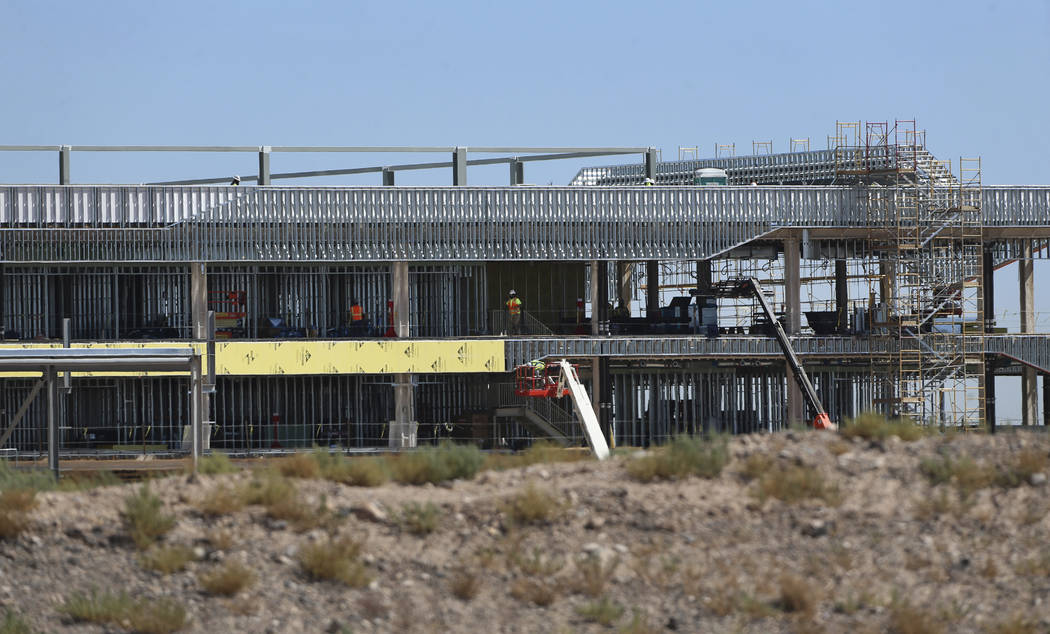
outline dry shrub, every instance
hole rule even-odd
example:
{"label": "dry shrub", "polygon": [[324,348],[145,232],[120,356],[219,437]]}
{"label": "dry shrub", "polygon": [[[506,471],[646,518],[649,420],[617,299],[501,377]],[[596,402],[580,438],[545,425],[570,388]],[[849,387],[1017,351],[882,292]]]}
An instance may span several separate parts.
{"label": "dry shrub", "polygon": [[892,634],[939,634],[945,631],[942,621],[929,610],[915,606],[904,600],[894,599],[889,607],[888,631]]}
{"label": "dry shrub", "polygon": [[729,460],[727,441],[723,436],[711,440],[685,435],[679,435],[666,447],[654,450],[648,455],[630,460],[626,465],[627,474],[641,482],[650,482],[654,480],[662,480],[679,479],[693,475],[704,478],[717,478]]}
{"label": "dry shrub", "polygon": [[429,447],[414,451],[402,453],[390,461],[391,472],[396,481],[405,484],[418,485],[443,482],[451,480],[472,478],[480,468],[485,458],[476,445],[459,445],[447,442],[435,447]]}
{"label": "dry shrub", "polygon": [[767,471],[758,479],[753,493],[760,499],[774,498],[789,503],[795,503],[809,499],[819,499],[832,506],[838,505],[842,500],[837,486],[826,481],[822,475],[813,467],[805,465],[778,465]]}
{"label": "dry shrub", "polygon": [[555,585],[546,581],[530,578],[522,578],[514,581],[511,586],[510,592],[511,596],[523,602],[527,602],[542,607],[547,607],[553,603],[557,595],[557,589]]}
{"label": "dry shrub", "polygon": [[193,549],[183,545],[164,547],[154,547],[141,556],[140,562],[143,567],[150,570],[154,570],[163,574],[169,574],[184,570],[189,562],[194,559]]}
{"label": "dry shrub", "polygon": [[206,516],[215,517],[240,511],[244,505],[244,497],[243,493],[227,485],[219,485],[211,489],[196,505],[197,509]]}
{"label": "dry shrub", "polygon": [[661,634],[663,630],[658,626],[651,623],[648,617],[636,609],[633,613],[632,620],[618,631],[622,634]]}
{"label": "dry shrub", "polygon": [[208,542],[215,550],[226,551],[230,549],[235,544],[233,533],[228,530],[221,530],[217,529],[209,532],[206,538]]}
{"label": "dry shrub", "polygon": [[58,607],[58,611],[74,621],[116,626],[145,634],[170,634],[188,626],[188,619],[184,608],[172,600],[164,598],[152,599],[132,599],[125,593],[116,594],[92,592],[88,594],[78,593],[69,596],[62,605]]}
{"label": "dry shrub", "polygon": [[341,455],[324,452],[317,452],[314,456],[320,466],[321,476],[326,479],[350,486],[356,486],[373,487],[382,485],[390,479],[390,474],[384,459],[377,457],[369,457],[347,458]]}
{"label": "dry shrub", "polygon": [[292,477],[306,479],[318,479],[321,475],[321,469],[314,455],[306,453],[296,453],[291,456],[276,461],[276,468],[284,477]]}
{"label": "dry shrub", "polygon": [[546,523],[563,510],[565,505],[552,494],[538,488],[532,482],[516,494],[507,499],[503,505],[503,509],[512,522],[519,525]]}
{"label": "dry shrub", "polygon": [[168,533],[175,525],[176,519],[174,515],[163,513],[161,500],[149,490],[148,482],[139,488],[138,492],[128,496],[125,500],[125,507],[122,514],[130,535],[138,548],[144,550],[154,543],[157,539]]}
{"label": "dry shrub", "polygon": [[963,517],[973,504],[964,499],[956,499],[946,491],[941,490],[935,496],[933,494],[918,498],[915,502],[913,511],[915,519],[922,521],[930,521],[944,515],[950,515],[957,518]]}
{"label": "dry shrub", "polygon": [[323,541],[306,544],[299,550],[298,558],[302,571],[309,579],[323,581],[337,581],[354,588],[365,587],[371,580],[371,576],[360,558],[362,543],[347,537],[335,538],[329,537]]}
{"label": "dry shrub", "polygon": [[587,603],[577,607],[576,611],[579,616],[587,621],[597,623],[604,626],[609,627],[623,615],[624,611],[624,607],[607,597],[602,597],[600,600]]}
{"label": "dry shrub", "polygon": [[924,458],[919,465],[920,471],[933,486],[951,482],[963,497],[967,498],[978,490],[997,484],[1001,486],[1012,486],[1009,482],[1010,476],[1008,472],[999,472],[992,466],[981,464],[966,455],[956,459],[946,456],[941,456],[934,458]]}
{"label": "dry shrub", "polygon": [[232,596],[254,583],[256,579],[255,574],[241,563],[233,560],[227,560],[225,563],[210,572],[198,575],[198,579],[205,591],[213,595]]}
{"label": "dry shrub", "polygon": [[522,573],[530,576],[547,578],[555,575],[566,566],[564,557],[545,554],[542,550],[537,548],[532,550],[530,556],[522,556],[517,548],[513,548],[508,560]]}
{"label": "dry shrub", "polygon": [[831,454],[835,456],[839,456],[851,451],[852,451],[852,446],[848,443],[839,440],[835,440],[828,443],[828,449]]}
{"label": "dry shrub", "polygon": [[1018,563],[1015,567],[1015,572],[1020,575],[1034,577],[1046,577],[1050,576],[1050,549],[1044,549],[1043,551],[1027,558]]}
{"label": "dry shrub", "polygon": [[990,626],[987,630],[989,634],[1036,634],[1042,631],[1037,621],[1023,614],[1019,614]]}
{"label": "dry shrub", "polygon": [[883,440],[891,436],[896,436],[906,442],[915,441],[929,434],[929,430],[919,426],[908,420],[902,419],[889,419],[879,413],[867,412],[847,421],[838,432],[841,436],[847,438],[859,437],[868,440]]}
{"label": "dry shrub", "polygon": [[37,491],[30,489],[8,489],[0,493],[0,539],[11,539],[18,536],[29,524],[28,512],[35,507],[36,502],[35,497]]}
{"label": "dry shrub", "polygon": [[602,596],[606,585],[612,578],[614,573],[620,562],[619,557],[614,557],[604,564],[599,556],[588,556],[577,562],[576,574],[570,583],[573,591],[595,598]]}
{"label": "dry shrub", "polygon": [[591,458],[591,453],[575,448],[565,448],[548,441],[537,441],[522,453],[504,454],[491,453],[487,456],[483,465],[483,469],[490,470],[501,470],[524,467],[536,464],[546,464],[583,461]]}
{"label": "dry shrub", "polygon": [[756,453],[748,456],[740,469],[740,473],[744,480],[749,482],[758,479],[768,472],[774,469],[776,465],[776,459],[769,455]]}
{"label": "dry shrub", "polygon": [[449,586],[450,590],[455,597],[463,601],[468,602],[475,598],[479,592],[481,587],[481,580],[478,574],[465,568],[458,568],[450,575],[449,582]]}
{"label": "dry shrub", "polygon": [[403,505],[398,518],[398,523],[402,530],[418,536],[423,536],[432,533],[437,527],[442,515],[440,508],[429,502],[422,504],[411,502]]}
{"label": "dry shrub", "polygon": [[198,461],[198,465],[197,469],[199,474],[212,475],[234,473],[241,469],[232,463],[226,454],[219,452],[214,452],[209,455],[201,457]]}
{"label": "dry shrub", "polygon": [[995,483],[999,486],[1005,488],[1015,488],[1027,483],[1032,475],[1046,470],[1048,461],[1046,452],[1030,449],[1026,449],[1021,451],[1010,461],[1000,467],[996,472]]}
{"label": "dry shrub", "polygon": [[808,616],[812,615],[815,609],[817,601],[814,588],[803,579],[791,574],[785,574],[780,577],[779,583],[780,587],[779,597],[776,603],[777,607],[785,612],[801,614]]}
{"label": "dry shrub", "polygon": [[243,502],[248,505],[260,505],[268,507],[294,498],[296,494],[295,486],[279,473],[269,471],[261,473],[251,481],[241,492]]}

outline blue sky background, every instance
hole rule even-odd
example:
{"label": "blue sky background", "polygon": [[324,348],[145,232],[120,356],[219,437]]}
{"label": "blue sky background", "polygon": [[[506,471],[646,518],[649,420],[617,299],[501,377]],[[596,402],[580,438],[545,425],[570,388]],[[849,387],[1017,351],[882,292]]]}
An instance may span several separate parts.
{"label": "blue sky background", "polygon": [[[931,151],[943,159],[982,156],[985,184],[1050,183],[1050,1],[972,2],[511,2],[97,2],[0,0],[0,144],[406,145],[654,146],[676,159],[678,146],[700,146],[702,155],[712,155],[716,143],[735,143],[739,154],[750,153],[752,140],[773,140],[775,151],[786,151],[791,137],[810,137],[813,149],[823,148],[837,120],[917,119]],[[255,173],[255,155],[73,154],[72,182],[136,182]],[[446,159],[436,156],[276,155],[273,172]],[[55,153],[0,153],[0,183],[57,181]],[[607,160],[527,165],[526,182],[564,184],[582,166]],[[1016,310],[1016,269],[1012,266],[997,275],[997,304]],[[398,184],[446,184],[451,175],[439,171],[399,173]],[[506,166],[470,169],[469,183],[505,184]],[[379,175],[310,180],[316,184],[379,184]],[[1041,321],[1050,327],[1050,299],[1040,298]]]}

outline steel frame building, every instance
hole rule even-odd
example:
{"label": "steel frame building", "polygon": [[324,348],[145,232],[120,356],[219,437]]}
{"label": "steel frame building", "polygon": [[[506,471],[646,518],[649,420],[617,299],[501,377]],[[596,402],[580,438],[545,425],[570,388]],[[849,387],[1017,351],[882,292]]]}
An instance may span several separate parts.
{"label": "steel frame building", "polygon": [[[204,398],[213,446],[236,451],[271,451],[323,443],[357,448],[410,446],[452,436],[494,447],[517,446],[539,435],[578,443],[571,415],[559,403],[513,396],[510,370],[535,358],[569,358],[589,369],[591,395],[606,434],[617,444],[650,444],[680,432],[774,430],[806,419],[802,400],[772,339],[756,324],[750,300],[721,300],[717,328],[702,336],[670,298],[708,293],[721,282],[750,274],[772,288],[788,332],[833,420],[873,409],[912,417],[928,425],[995,425],[994,376],[1021,375],[1024,423],[1037,423],[1036,376],[1050,376],[1049,338],[1034,332],[1033,264],[1050,241],[1050,186],[985,186],[978,161],[961,161],[956,171],[930,154],[913,122],[884,123],[840,123],[826,150],[662,163],[652,148],[397,148],[0,146],[0,151],[53,151],[59,154],[59,185],[0,185],[0,348],[57,347],[63,319],[71,319],[73,347],[205,346],[209,310],[218,321],[215,392]],[[63,403],[62,452],[183,451],[191,405],[186,376],[143,371],[135,373],[76,373]],[[80,151],[230,151],[259,153],[258,186],[228,186],[228,178],[152,185],[70,185],[70,155]],[[275,174],[269,170],[272,152],[448,152],[450,161]],[[9,373],[0,378],[0,429],[25,412],[6,445],[24,455],[44,451],[45,412],[32,402],[36,377]],[[639,164],[584,168],[566,187],[523,185],[527,161],[639,153]],[[1020,262],[1021,333],[1004,333],[994,325],[992,271],[1014,260]],[[369,172],[381,174],[383,187],[275,187],[271,180]],[[396,187],[397,170],[450,168],[450,187]],[[468,165],[508,164],[509,186],[467,186]],[[525,333],[509,335],[503,303],[510,287],[525,299]],[[725,168],[729,186],[692,186],[695,169]],[[355,332],[346,314],[356,300],[370,319]],[[833,317],[831,329],[813,326],[820,315]]]}

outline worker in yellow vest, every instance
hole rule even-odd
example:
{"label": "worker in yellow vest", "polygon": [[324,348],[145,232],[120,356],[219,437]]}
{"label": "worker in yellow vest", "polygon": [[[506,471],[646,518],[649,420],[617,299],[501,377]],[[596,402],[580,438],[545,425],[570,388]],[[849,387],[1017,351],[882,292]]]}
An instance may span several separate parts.
{"label": "worker in yellow vest", "polygon": [[506,303],[508,311],[509,334],[521,334],[521,318],[522,320],[521,309],[522,301],[517,297],[516,293],[513,289],[508,292],[508,299]]}

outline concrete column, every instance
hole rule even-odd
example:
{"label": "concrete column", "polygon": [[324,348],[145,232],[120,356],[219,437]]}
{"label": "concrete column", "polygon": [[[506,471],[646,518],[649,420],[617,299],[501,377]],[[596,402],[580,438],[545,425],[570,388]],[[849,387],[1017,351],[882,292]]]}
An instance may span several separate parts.
{"label": "concrete column", "polygon": [[[393,448],[410,448],[416,446],[417,421],[415,421],[413,380],[411,373],[399,373],[394,375],[395,420],[390,424],[389,446]],[[407,261],[391,263],[393,312],[394,328],[398,338],[411,338],[411,327],[409,309],[409,267]]]}
{"label": "concrete column", "polygon": [[785,370],[787,382],[787,404],[786,411],[788,420],[786,421],[789,426],[800,426],[806,424],[804,417],[804,403],[801,388],[790,369],[785,363]]}
{"label": "concrete column", "polygon": [[202,387],[202,371],[201,360],[200,356],[194,356],[191,361],[190,377],[191,405],[191,454],[194,473],[196,472],[203,445],[202,431],[204,414]]}
{"label": "concrete column", "polygon": [[[1019,288],[1020,330],[1022,334],[1034,333],[1035,327],[1034,292],[1034,263],[1032,257],[1031,243],[1026,241],[1024,245],[1022,259],[1018,260]],[[1023,365],[1021,380],[1022,412],[1022,425],[1026,426],[1038,424],[1038,414],[1036,369]]]}
{"label": "concrete column", "polygon": [[59,155],[59,185],[66,185],[70,184],[70,160],[71,146],[67,145],[60,146]]}
{"label": "concrete column", "polygon": [[800,271],[800,244],[798,238],[789,238],[784,241],[785,275],[785,330],[790,337],[800,334],[801,322]]}
{"label": "concrete column", "polygon": [[846,259],[839,259],[835,261],[835,290],[836,298],[837,330],[839,334],[848,334],[849,328],[848,329],[849,310],[848,306],[849,298],[848,294],[847,263]]}
{"label": "concrete column", "polygon": [[453,166],[453,186],[463,186],[467,184],[467,148],[463,147],[456,147],[453,152],[452,160]]}
{"label": "concrete column", "polygon": [[985,374],[984,378],[985,388],[985,416],[989,432],[994,434],[996,431],[996,395],[995,374],[993,365],[991,362],[992,355],[985,355]]}
{"label": "concrete column", "polygon": [[616,264],[617,300],[617,307],[624,306],[630,314],[632,306],[632,286],[633,264],[629,262],[619,261]]}
{"label": "concrete column", "polygon": [[520,185],[524,183],[524,162],[517,160],[511,160],[509,164],[509,169],[510,185]]}
{"label": "concrete column", "polygon": [[596,416],[600,422],[601,410],[600,396],[602,387],[601,382],[601,371],[600,367],[601,361],[601,357],[591,357],[592,374],[591,381],[591,394],[592,408]]}
{"label": "concrete column", "polygon": [[995,326],[994,279],[994,261],[992,249],[987,249],[983,255],[983,279],[982,283],[983,303],[983,308],[985,327],[985,332],[989,334]]}
{"label": "concrete column", "polygon": [[646,282],[647,286],[646,299],[646,315],[648,320],[653,321],[659,321],[660,303],[660,293],[659,289],[660,281],[660,274],[659,261],[655,260],[646,261]]}
{"label": "concrete column", "polygon": [[258,157],[259,161],[258,178],[258,185],[263,186],[269,186],[271,183],[270,157],[271,151],[271,146],[261,146]]}
{"label": "concrete column", "polygon": [[384,168],[382,171],[382,186],[393,186],[395,183],[395,172],[392,170]]}
{"label": "concrete column", "polygon": [[655,148],[650,147],[645,154],[644,164],[645,166],[645,177],[650,178],[655,182],[656,178],[657,153]]}
{"label": "concrete column", "polygon": [[190,263],[191,273],[191,339],[205,339],[207,335],[207,268],[205,263],[199,262]]}
{"label": "concrete column", "polygon": [[609,308],[608,265],[608,261],[597,261],[597,306],[596,313],[598,318],[599,330],[598,335],[608,335],[610,331],[609,324]]}

